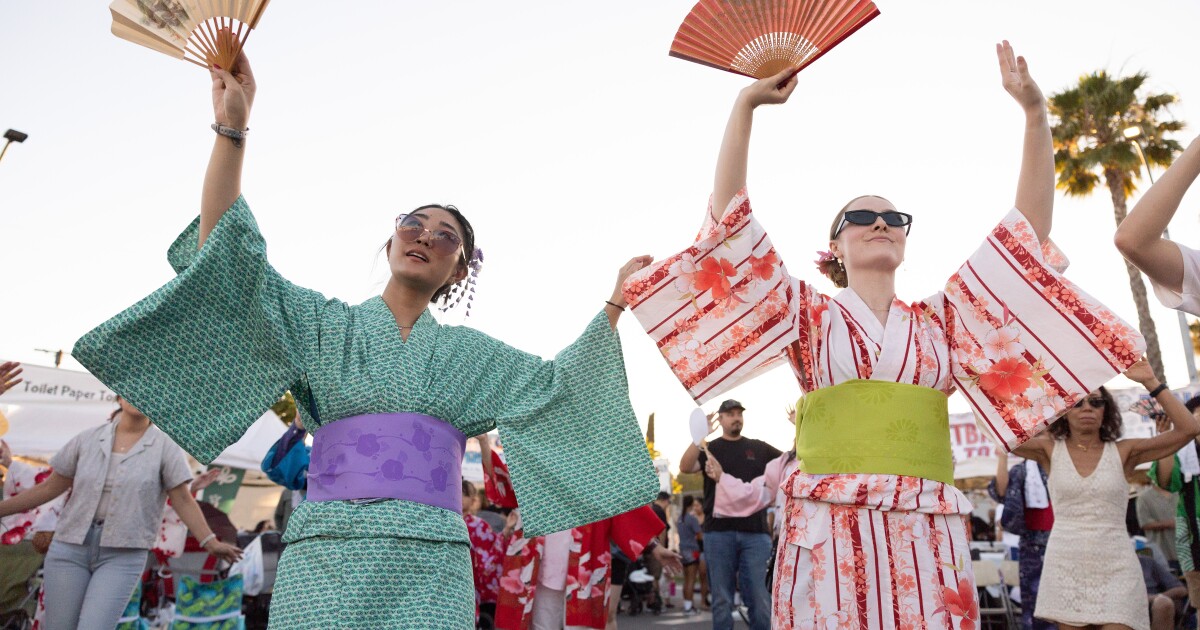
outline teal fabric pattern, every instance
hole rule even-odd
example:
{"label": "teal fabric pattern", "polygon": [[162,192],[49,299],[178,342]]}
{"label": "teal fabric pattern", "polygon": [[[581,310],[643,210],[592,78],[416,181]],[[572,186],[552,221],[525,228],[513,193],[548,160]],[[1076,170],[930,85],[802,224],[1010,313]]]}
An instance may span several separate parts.
{"label": "teal fabric pattern", "polygon": [[[550,362],[515,349],[469,327],[440,325],[427,310],[404,341],[390,310],[379,296],[354,307],[285,281],[268,263],[265,243],[245,201],[239,197],[197,251],[198,218],[174,242],[168,256],[178,275],[163,287],[78,340],[73,355],[109,387],[132,402],[195,458],[208,463],[237,439],[286,390],[291,390],[310,431],[340,418],[365,414],[415,412],[443,419],[470,437],[498,427],[528,536],[535,536],[591,523],[651,503],[659,486],[631,405],[619,339],[601,311],[580,336]],[[289,544],[319,536],[339,539],[388,538],[468,544],[463,518],[450,511],[413,502],[390,500],[365,505],[339,501],[303,503],[290,518],[284,538]],[[307,560],[281,564],[280,583],[298,585],[292,573],[313,575]],[[460,572],[468,588],[471,584],[469,558],[464,554]],[[341,572],[360,571],[344,565]]]}
{"label": "teal fabric pattern", "polygon": [[140,607],[143,590],[142,584],[139,580],[122,615],[118,620],[115,630],[149,630],[149,623],[144,619],[140,617]]}
{"label": "teal fabric pattern", "polygon": [[366,538],[350,539],[310,538],[285,547],[281,561],[288,566],[303,568],[281,574],[275,585],[270,614],[270,627],[275,628],[353,629],[380,628],[416,628],[471,630],[475,622],[475,594],[471,568],[469,544],[432,542],[387,538]]}
{"label": "teal fabric pattern", "polygon": [[175,606],[175,617],[170,626],[170,630],[244,630],[245,624],[241,612],[243,589],[241,574],[229,578],[209,583],[200,583],[188,576],[182,576],[177,587]]}

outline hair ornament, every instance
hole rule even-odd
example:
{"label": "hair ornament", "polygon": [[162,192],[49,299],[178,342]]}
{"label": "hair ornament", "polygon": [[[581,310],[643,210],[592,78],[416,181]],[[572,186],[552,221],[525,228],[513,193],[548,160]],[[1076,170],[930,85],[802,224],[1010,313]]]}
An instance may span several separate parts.
{"label": "hair ornament", "polygon": [[464,317],[469,317],[474,298],[478,275],[481,271],[484,256],[481,248],[476,247],[467,263],[468,275],[461,281],[451,286],[440,300],[439,310],[445,313],[457,307],[466,299],[466,305]]}

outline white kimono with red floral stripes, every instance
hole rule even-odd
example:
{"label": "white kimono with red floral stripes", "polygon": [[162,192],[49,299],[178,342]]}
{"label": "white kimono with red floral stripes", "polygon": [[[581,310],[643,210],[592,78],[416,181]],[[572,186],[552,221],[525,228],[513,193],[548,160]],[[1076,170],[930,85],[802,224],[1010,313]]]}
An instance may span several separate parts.
{"label": "white kimono with red floral stripes", "polygon": [[[788,274],[765,231],[754,219],[744,189],[733,199],[718,223],[708,219],[693,247],[646,268],[628,280],[623,290],[632,310],[698,404],[786,360],[805,392],[855,379],[885,380],[931,387],[949,395],[958,389],[990,430],[1011,448],[1034,436],[1079,399],[1139,359],[1145,342],[1134,329],[1062,276],[1066,261],[1051,243],[1040,244],[1030,224],[1018,210],[1011,210],[938,294],[919,302],[893,301],[885,328],[850,288],[828,297]],[[775,573],[773,623],[776,628],[975,628],[978,612],[965,523],[972,506],[955,487],[926,479],[884,474],[807,474],[798,470],[783,483],[789,499]],[[921,418],[896,417],[886,435],[901,447],[920,426]]]}

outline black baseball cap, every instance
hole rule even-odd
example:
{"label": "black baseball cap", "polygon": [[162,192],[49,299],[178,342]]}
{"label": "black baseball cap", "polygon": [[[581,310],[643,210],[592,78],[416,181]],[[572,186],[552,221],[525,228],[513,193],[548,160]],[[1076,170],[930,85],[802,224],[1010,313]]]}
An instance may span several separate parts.
{"label": "black baseball cap", "polygon": [[732,399],[728,399],[722,402],[718,410],[719,413],[724,413],[736,409],[744,411],[745,407],[738,401]]}

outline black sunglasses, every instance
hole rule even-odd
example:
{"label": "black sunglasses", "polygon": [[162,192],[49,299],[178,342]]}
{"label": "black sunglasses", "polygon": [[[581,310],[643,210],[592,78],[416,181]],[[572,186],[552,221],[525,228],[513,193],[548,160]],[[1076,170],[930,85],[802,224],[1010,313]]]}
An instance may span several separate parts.
{"label": "black sunglasses", "polygon": [[1102,397],[1088,397],[1079,400],[1074,406],[1076,408],[1081,408],[1086,401],[1089,407],[1097,409],[1106,407],[1106,400]]}
{"label": "black sunglasses", "polygon": [[868,226],[874,224],[878,218],[882,218],[887,226],[894,227],[903,227],[907,236],[911,228],[912,216],[908,214],[892,210],[880,212],[865,210],[850,210],[845,212],[837,228],[831,236],[831,240],[836,239],[847,223],[863,226]]}

